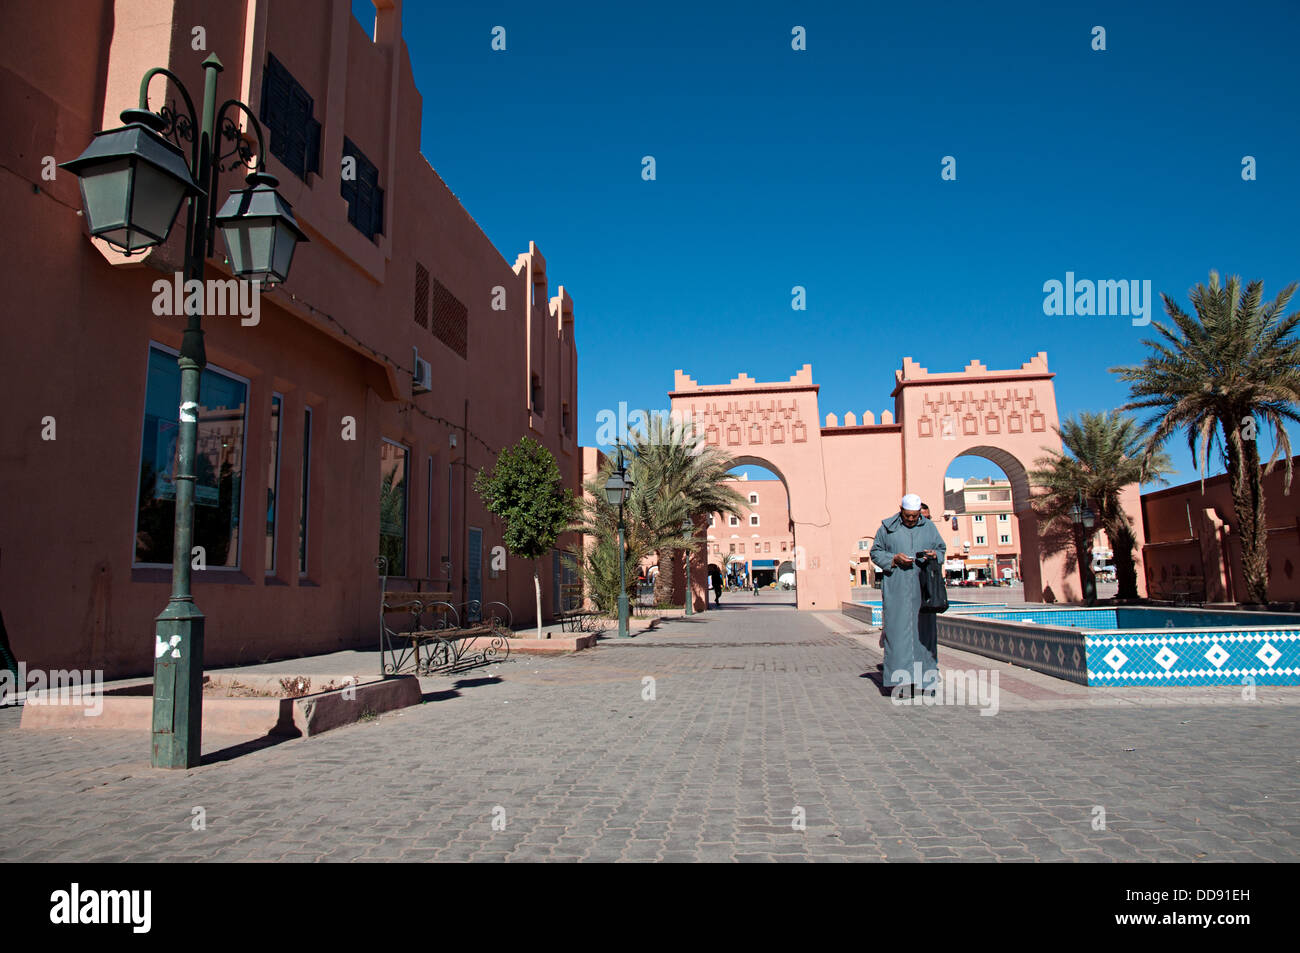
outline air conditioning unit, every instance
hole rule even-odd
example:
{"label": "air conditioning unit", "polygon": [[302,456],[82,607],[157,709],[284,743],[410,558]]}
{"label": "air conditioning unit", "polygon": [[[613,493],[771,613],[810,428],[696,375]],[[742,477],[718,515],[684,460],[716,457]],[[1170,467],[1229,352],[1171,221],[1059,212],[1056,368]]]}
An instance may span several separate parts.
{"label": "air conditioning unit", "polygon": [[431,377],[431,366],[429,362],[419,357],[417,348],[413,348],[413,382],[412,389],[413,395],[430,392],[432,388]]}

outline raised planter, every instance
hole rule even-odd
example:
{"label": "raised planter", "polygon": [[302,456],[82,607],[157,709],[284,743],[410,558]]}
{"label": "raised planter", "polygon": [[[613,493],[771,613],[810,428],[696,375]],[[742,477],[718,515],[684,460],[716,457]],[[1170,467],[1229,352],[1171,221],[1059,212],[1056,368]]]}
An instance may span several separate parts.
{"label": "raised planter", "polygon": [[[204,697],[202,731],[211,735],[250,735],[311,736],[358,720],[364,717],[421,703],[422,693],[417,677],[404,675],[346,686],[346,676],[315,676],[318,684],[345,684],[342,688],[296,697]],[[87,700],[62,701],[53,693],[28,693],[20,722],[21,729],[151,731],[153,702],[150,683],[124,688],[124,694],[115,694],[110,690],[92,702],[98,711],[96,715]],[[264,685],[267,692],[280,687],[277,676],[238,676],[238,685],[248,688]],[[215,677],[234,681],[230,675]]]}
{"label": "raised planter", "polygon": [[[596,633],[567,636],[555,636],[540,639],[536,638],[514,637],[509,639],[510,654],[530,654],[539,655],[564,654],[591,647],[596,644],[598,637]],[[467,648],[472,651],[481,640],[485,647],[488,639],[473,639]]]}

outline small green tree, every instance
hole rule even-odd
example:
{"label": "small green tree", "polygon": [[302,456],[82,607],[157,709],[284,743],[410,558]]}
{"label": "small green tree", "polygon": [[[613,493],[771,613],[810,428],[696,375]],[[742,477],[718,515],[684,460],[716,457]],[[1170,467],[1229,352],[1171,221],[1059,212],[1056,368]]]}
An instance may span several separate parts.
{"label": "small green tree", "polygon": [[542,614],[540,584],[537,561],[553,548],[558,536],[567,530],[576,513],[577,505],[571,490],[565,487],[555,458],[543,445],[528,437],[523,437],[515,446],[501,450],[493,469],[480,471],[475,480],[474,487],[488,511],[505,522],[504,542],[510,554],[534,561],[537,637],[541,636]]}

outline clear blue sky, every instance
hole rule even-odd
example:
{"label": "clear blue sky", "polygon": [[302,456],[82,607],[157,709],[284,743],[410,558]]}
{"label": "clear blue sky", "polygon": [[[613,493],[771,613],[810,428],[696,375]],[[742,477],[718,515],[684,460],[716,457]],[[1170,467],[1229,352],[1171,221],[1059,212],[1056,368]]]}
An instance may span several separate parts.
{"label": "clear blue sky", "polygon": [[[960,369],[974,357],[992,368],[1017,367],[1041,349],[1049,354],[1061,415],[1118,406],[1128,392],[1106,369],[1142,360],[1149,332],[1124,317],[1045,317],[1043,283],[1051,278],[1150,279],[1159,321],[1161,291],[1188,307],[1187,290],[1211,270],[1264,280],[1267,298],[1300,276],[1300,74],[1296,69],[1300,3],[1290,0],[1223,5],[1200,2],[1035,2],[890,4],[738,3],[406,5],[404,31],[425,105],[422,151],[508,260],[537,240],[552,275],[574,295],[579,353],[579,438],[591,445],[601,408],[666,407],[675,367],[713,384],[744,371],[761,380],[782,380],[811,362],[823,413],[890,409],[893,372],[910,355],[932,371]],[[1182,480],[1195,475],[1182,441],[1169,446]],[[1242,181],[1241,161],[1248,154],[1258,161],[1258,181]],[[790,309],[794,285],[807,288],[807,312]],[[940,181],[940,161],[955,156],[957,181]],[[807,51],[791,50],[791,28],[807,28]],[[505,26],[507,51],[491,51],[491,30]],[[656,157],[657,181],[640,178],[644,155]],[[1106,28],[1106,52],[1091,50],[1095,25]],[[357,0],[358,19],[373,19],[370,0]]]}

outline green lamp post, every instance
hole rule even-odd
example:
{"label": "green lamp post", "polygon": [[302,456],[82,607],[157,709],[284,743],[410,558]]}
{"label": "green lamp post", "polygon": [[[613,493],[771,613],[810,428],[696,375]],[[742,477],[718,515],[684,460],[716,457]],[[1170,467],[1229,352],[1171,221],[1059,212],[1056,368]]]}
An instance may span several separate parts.
{"label": "green lamp post", "polygon": [[606,497],[611,506],[618,505],[618,539],[620,582],[618,602],[619,622],[618,637],[625,638],[630,636],[628,619],[629,613],[626,586],[624,506],[630,497],[633,487],[633,482],[624,464],[622,449],[620,447],[618,468],[612,472],[605,485]]}
{"label": "green lamp post", "polygon": [[[158,66],[143,74],[138,107],[121,112],[123,127],[99,132],[81,156],[61,165],[78,176],[89,233],[130,255],[166,241],[182,201],[189,198],[184,272],[186,281],[203,281],[207,256],[213,253],[215,227],[221,227],[235,278],[257,281],[284,281],[297,243],[307,241],[288,205],[275,191],[276,179],[264,172],[265,146],[260,126],[248,106],[232,98],[217,106],[216,84],[223,65],[214,54],[204,59],[204,97],[201,117],[179,76]],[[151,762],[156,767],[185,768],[199,765],[201,756],[202,685],[205,617],[195,604],[191,590],[191,558],[194,535],[194,494],[201,370],[205,365],[201,305],[187,297],[187,323],[178,360],[181,374],[171,597],[156,621]],[[219,214],[214,214],[219,173],[224,159],[235,156],[229,167],[252,166],[251,150],[226,112],[232,108],[246,114],[258,140],[257,170],[247,177],[248,190],[235,190]],[[150,80],[161,73],[176,84],[189,114],[149,111],[147,95]],[[163,136],[169,133],[192,144],[189,157]],[[220,154],[220,137],[236,143],[228,154]]]}

